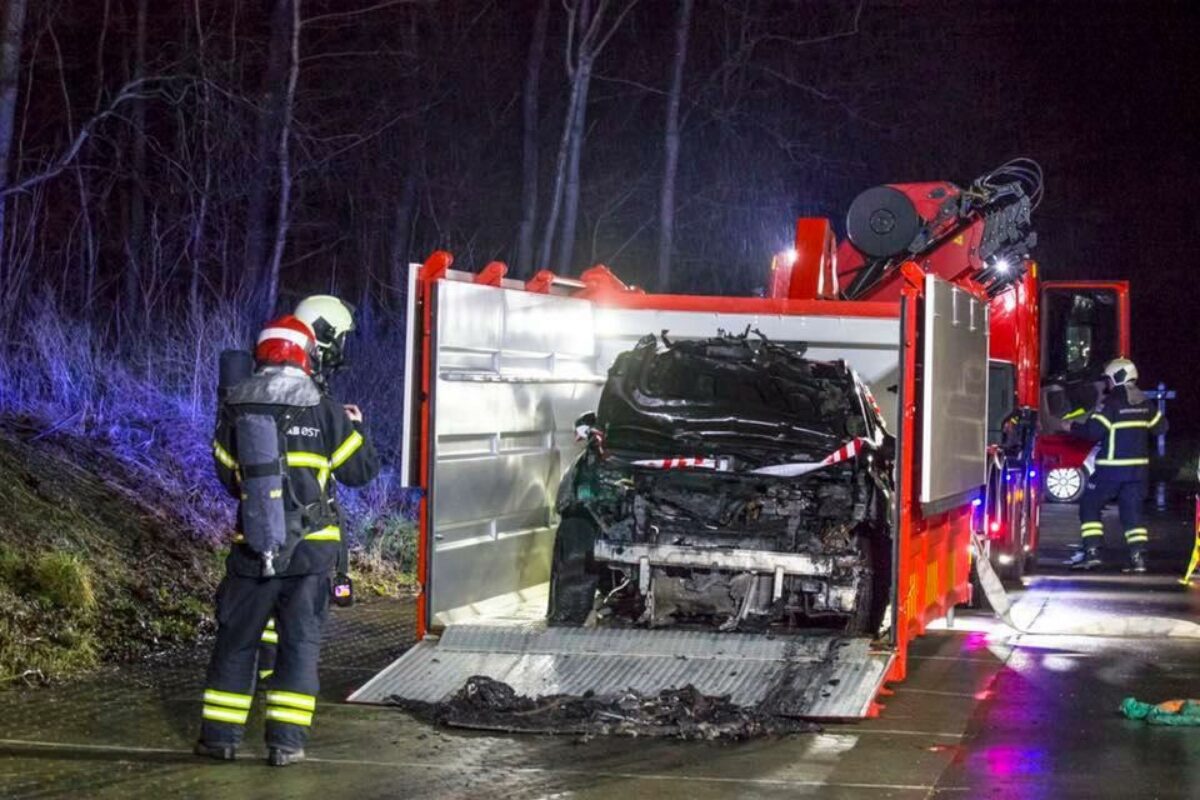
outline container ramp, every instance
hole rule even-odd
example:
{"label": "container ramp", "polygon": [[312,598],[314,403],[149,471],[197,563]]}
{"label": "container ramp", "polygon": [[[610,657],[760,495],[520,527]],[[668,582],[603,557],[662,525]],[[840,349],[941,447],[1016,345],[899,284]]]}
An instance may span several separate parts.
{"label": "container ramp", "polygon": [[796,636],[657,629],[551,627],[542,622],[517,624],[460,624],[448,626],[440,637],[427,637],[349,697],[352,703],[386,704],[397,700],[436,703],[450,699],[472,676],[485,676],[510,685],[518,694],[533,698],[551,695],[581,696],[590,691],[602,697],[633,691],[646,696],[691,685],[705,695],[728,696],[732,704],[779,716],[810,719],[840,720],[867,717],[890,666],[893,652],[873,650],[869,639],[810,633]]}

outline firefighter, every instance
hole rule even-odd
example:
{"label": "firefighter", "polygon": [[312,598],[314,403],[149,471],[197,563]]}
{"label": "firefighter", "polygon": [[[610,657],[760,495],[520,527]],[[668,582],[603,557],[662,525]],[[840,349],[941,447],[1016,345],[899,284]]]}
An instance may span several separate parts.
{"label": "firefighter", "polygon": [[[355,406],[340,406],[317,388],[322,342],[310,323],[287,315],[267,325],[255,346],[255,374],[230,390],[223,404],[213,447],[219,479],[239,501],[239,527],[217,595],[218,632],[206,678],[200,738],[195,753],[220,760],[234,760],[252,702],[256,679],[256,651],[267,630],[278,644],[265,702],[267,761],[275,767],[301,762],[316,703],[320,629],[327,612],[332,588],[330,574],[341,553],[342,535],[334,497],[336,483],[361,487],[380,470],[376,452],[362,430],[362,414]],[[352,326],[351,310],[333,298],[326,298],[320,327],[327,346],[339,346]]]}
{"label": "firefighter", "polygon": [[1068,563],[1075,569],[1092,569],[1102,565],[1101,550],[1103,539],[1102,508],[1115,498],[1129,551],[1130,564],[1126,572],[1146,573],[1145,552],[1149,534],[1142,521],[1142,509],[1147,491],[1150,437],[1165,432],[1168,421],[1149,402],[1143,392],[1136,386],[1137,369],[1131,360],[1119,358],[1109,362],[1104,369],[1107,394],[1099,408],[1069,427],[1072,433],[1098,443],[1095,471],[1090,477],[1080,502],[1080,512],[1082,547]]}
{"label": "firefighter", "polygon": [[[312,376],[323,394],[330,394],[330,378],[345,365],[345,338],[354,331],[353,306],[331,295],[314,295],[301,300],[292,315],[313,329],[317,342],[316,358]],[[273,617],[267,623],[261,636],[257,662],[257,672],[260,690],[273,674],[278,642],[278,635]],[[337,568],[338,577],[344,587],[350,584],[345,574],[348,570],[348,555],[345,541],[342,541]]]}

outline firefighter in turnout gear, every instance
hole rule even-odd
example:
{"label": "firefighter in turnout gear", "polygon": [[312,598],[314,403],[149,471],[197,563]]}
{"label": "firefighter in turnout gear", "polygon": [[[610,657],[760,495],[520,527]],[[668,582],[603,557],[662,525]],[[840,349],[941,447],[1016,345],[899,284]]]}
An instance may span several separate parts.
{"label": "firefighter in turnout gear", "polygon": [[[356,407],[338,405],[318,388],[319,342],[311,324],[290,315],[271,322],[257,340],[254,375],[229,389],[223,401],[213,447],[219,479],[239,501],[238,528],[217,595],[218,632],[206,678],[198,754],[222,760],[234,759],[254,697],[257,667],[274,666],[265,696],[266,739],[269,764],[282,767],[301,760],[317,702],[320,631],[332,594],[331,574],[342,550],[342,535],[335,497],[336,483],[359,487],[374,478],[380,468],[375,450],[361,429],[362,417]],[[260,641],[278,646],[273,665],[255,665]],[[349,330],[350,310],[346,309],[341,329],[325,330],[326,336],[341,337]]]}
{"label": "firefighter in turnout gear", "polygon": [[1146,571],[1145,552],[1149,533],[1142,520],[1142,508],[1147,492],[1150,437],[1165,432],[1167,422],[1136,385],[1137,371],[1133,362],[1119,357],[1106,365],[1104,372],[1108,393],[1100,407],[1081,421],[1071,425],[1071,433],[1098,443],[1094,472],[1090,478],[1079,504],[1082,547],[1068,563],[1075,569],[1092,569],[1102,564],[1101,549],[1103,538],[1102,510],[1107,503],[1116,500],[1130,558],[1129,572],[1142,573]]}

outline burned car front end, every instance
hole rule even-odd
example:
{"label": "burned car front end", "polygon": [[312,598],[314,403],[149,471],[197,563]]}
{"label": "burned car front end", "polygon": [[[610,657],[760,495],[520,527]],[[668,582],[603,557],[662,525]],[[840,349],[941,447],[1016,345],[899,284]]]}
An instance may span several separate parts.
{"label": "burned car front end", "polygon": [[678,342],[649,335],[615,359],[595,414],[580,419],[578,434],[588,445],[562,482],[557,505],[561,520],[554,549],[549,616],[556,623],[700,626],[728,630],[826,627],[868,635],[879,632],[890,585],[890,523],[893,443],[869,390],[844,363],[805,359],[803,346],[776,344],[749,333]]}

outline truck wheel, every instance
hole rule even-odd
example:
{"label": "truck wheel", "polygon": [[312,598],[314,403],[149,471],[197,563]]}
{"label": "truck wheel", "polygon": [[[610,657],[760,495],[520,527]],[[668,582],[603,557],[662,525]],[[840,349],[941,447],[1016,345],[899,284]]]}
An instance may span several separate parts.
{"label": "truck wheel", "polygon": [[569,517],[562,520],[556,533],[551,569],[548,615],[548,621],[555,624],[582,625],[593,608],[598,581],[595,573],[592,555],[598,531],[590,521],[577,517]]}
{"label": "truck wheel", "polygon": [[1046,498],[1055,503],[1074,503],[1078,501],[1084,492],[1087,478],[1085,471],[1081,468],[1069,467],[1057,467],[1049,470],[1045,473],[1044,492]]}

